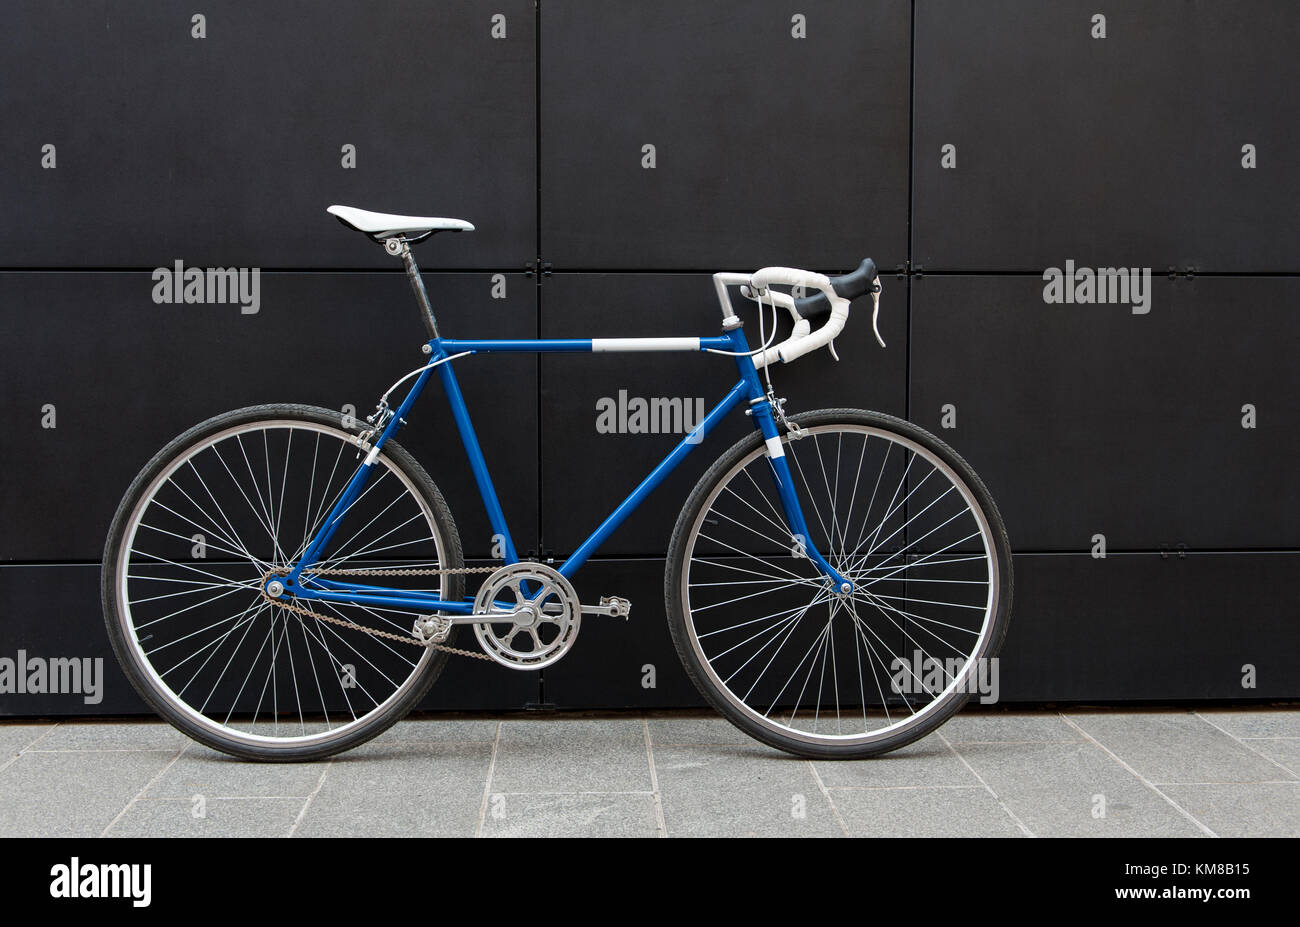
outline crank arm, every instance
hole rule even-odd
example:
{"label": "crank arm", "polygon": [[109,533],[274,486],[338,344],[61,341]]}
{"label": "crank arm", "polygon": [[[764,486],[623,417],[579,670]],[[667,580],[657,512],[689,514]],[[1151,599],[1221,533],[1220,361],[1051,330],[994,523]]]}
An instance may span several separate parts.
{"label": "crank arm", "polygon": [[[630,600],[615,596],[603,596],[598,604],[582,604],[581,614],[628,619],[631,605]],[[515,622],[517,618],[528,614],[522,610],[495,610],[491,612],[449,617],[452,624],[475,624],[487,622]],[[561,614],[564,608],[556,603],[549,603],[542,608],[544,614]]]}
{"label": "crank arm", "polygon": [[470,625],[483,623],[506,622],[515,623],[517,619],[526,615],[524,610],[494,610],[486,613],[474,613],[463,615],[448,616],[451,623],[459,625]]}
{"label": "crank arm", "polygon": [[[585,604],[581,606],[581,613],[585,615],[595,615],[625,619],[629,617],[631,603],[627,599],[616,597],[602,597],[597,605]],[[553,603],[543,607],[543,612],[549,614],[557,614],[562,611],[562,607]]]}

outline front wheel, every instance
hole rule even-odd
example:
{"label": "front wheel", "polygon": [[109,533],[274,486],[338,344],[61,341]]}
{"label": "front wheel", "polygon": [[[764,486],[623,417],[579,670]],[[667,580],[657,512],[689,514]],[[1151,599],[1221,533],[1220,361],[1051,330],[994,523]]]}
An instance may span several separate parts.
{"label": "front wheel", "polygon": [[[677,523],[670,546],[665,591],[670,630],[684,666],[703,695],[729,720],[759,740],[792,753],[815,758],[860,758],[888,752],[928,734],[958,710],[973,693],[996,698],[996,657],[1007,630],[1013,594],[1009,541],[995,504],[978,476],[958,454],[936,437],[906,421],[872,411],[837,409],[795,415],[800,437],[781,439],[809,532],[809,538],[794,537],[786,523],[764,441],[756,432],[726,451],[696,485]],[[855,587],[848,595],[837,592],[805,554],[810,543]]]}

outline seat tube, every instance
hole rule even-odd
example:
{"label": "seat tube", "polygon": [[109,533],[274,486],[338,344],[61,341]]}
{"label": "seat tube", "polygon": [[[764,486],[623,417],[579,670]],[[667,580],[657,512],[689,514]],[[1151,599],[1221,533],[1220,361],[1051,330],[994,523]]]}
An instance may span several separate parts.
{"label": "seat tube", "polygon": [[[444,363],[436,368],[443,386],[493,532],[502,538],[504,563],[513,564],[519,559],[479,443],[462,393],[450,363]],[[435,360],[446,355],[436,338],[432,343],[434,350],[433,356]]]}

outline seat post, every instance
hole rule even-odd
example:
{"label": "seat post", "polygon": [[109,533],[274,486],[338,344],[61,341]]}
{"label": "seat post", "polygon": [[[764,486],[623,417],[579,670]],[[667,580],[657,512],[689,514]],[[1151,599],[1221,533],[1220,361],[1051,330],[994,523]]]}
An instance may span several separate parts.
{"label": "seat post", "polygon": [[385,243],[386,250],[391,254],[401,255],[411,287],[420,306],[425,327],[432,338],[440,338],[436,322],[422,278],[406,239],[398,237],[388,239]]}

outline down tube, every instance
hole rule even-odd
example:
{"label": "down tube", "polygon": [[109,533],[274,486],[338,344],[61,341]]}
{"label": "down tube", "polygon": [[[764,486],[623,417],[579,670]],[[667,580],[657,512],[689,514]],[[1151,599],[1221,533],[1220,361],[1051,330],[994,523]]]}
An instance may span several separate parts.
{"label": "down tube", "polygon": [[729,392],[705,417],[599,526],[559,568],[559,572],[567,578],[571,577],[621,524],[704,439],[722,419],[744,399],[747,391],[746,381],[741,380]]}

